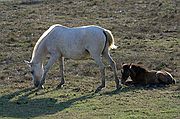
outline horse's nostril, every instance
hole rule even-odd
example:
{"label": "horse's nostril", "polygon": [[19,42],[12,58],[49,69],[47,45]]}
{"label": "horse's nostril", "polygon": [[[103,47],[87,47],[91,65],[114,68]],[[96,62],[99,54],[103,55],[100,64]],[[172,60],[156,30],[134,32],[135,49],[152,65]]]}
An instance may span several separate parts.
{"label": "horse's nostril", "polygon": [[34,81],[34,86],[37,87],[38,87],[40,82],[38,81]]}
{"label": "horse's nostril", "polygon": [[33,85],[36,87],[38,87],[38,84],[36,83]]}

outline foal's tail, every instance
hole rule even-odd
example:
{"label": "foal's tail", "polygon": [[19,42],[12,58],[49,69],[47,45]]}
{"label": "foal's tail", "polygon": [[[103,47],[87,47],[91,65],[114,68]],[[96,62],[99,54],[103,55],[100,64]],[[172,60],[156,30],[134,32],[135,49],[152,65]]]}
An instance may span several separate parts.
{"label": "foal's tail", "polygon": [[105,34],[107,42],[106,40],[107,43],[108,41],[109,47],[108,45],[109,49],[117,49],[117,47],[114,43],[114,38],[111,32],[111,31],[104,29],[103,32]]}

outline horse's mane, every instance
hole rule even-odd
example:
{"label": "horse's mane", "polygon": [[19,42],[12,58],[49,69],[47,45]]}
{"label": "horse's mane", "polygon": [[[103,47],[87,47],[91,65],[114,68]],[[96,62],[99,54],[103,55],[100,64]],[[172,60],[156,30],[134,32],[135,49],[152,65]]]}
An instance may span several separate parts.
{"label": "horse's mane", "polygon": [[51,33],[56,26],[58,26],[58,24],[51,26],[48,30],[43,33],[43,34],[36,43],[34,47],[32,55],[32,59],[30,60],[33,60],[35,56],[36,51],[37,51],[40,46],[40,45],[45,37],[47,37],[49,33]]}

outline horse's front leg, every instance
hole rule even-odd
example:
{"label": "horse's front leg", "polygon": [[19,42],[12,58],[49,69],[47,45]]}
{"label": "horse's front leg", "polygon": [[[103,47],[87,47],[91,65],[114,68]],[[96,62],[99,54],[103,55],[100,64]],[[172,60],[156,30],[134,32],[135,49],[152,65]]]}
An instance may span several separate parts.
{"label": "horse's front leg", "polygon": [[61,57],[59,61],[60,63],[60,68],[61,76],[61,80],[57,87],[57,89],[62,87],[65,82],[64,77],[64,57]]}
{"label": "horse's front leg", "polygon": [[45,83],[45,78],[47,73],[51,67],[55,62],[58,58],[59,56],[60,55],[53,53],[55,54],[51,54],[50,59],[49,59],[47,64],[46,65],[44,69],[44,72],[41,78],[40,83],[38,87],[40,89],[44,88],[43,84]]}

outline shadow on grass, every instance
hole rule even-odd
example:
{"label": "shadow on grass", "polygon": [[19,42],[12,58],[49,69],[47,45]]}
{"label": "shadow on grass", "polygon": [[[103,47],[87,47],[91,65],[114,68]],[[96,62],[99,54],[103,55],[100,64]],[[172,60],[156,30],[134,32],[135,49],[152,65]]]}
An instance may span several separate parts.
{"label": "shadow on grass", "polygon": [[167,87],[170,85],[162,85],[148,86],[141,85],[138,85],[134,86],[127,86],[120,89],[122,90],[115,90],[102,93],[102,95],[109,95],[110,96],[121,93],[122,92],[139,91],[137,90],[147,90],[162,89]]}
{"label": "shadow on grass", "polygon": [[54,114],[63,110],[70,107],[76,102],[92,98],[95,96],[94,93],[85,95],[86,96],[81,96],[77,98],[70,99],[66,101],[62,102],[58,102],[58,100],[53,98],[37,98],[37,100],[35,95],[34,98],[30,98],[30,95],[35,94],[37,90],[32,88],[28,88],[26,89],[9,94],[1,96],[0,99],[0,117],[8,117],[21,118],[25,118],[38,117],[38,116]]}
{"label": "shadow on grass", "polygon": [[[37,90],[32,88],[28,88],[23,90],[22,90],[14,92],[14,93],[7,94],[0,97],[0,118],[3,117],[25,118],[27,118],[36,117],[44,115],[49,115],[57,113],[64,110],[65,109],[71,107],[76,102],[85,100],[90,99],[98,95],[99,94],[94,93],[86,94],[86,95],[75,98],[69,99],[60,103],[57,99],[49,97],[47,98],[40,98],[37,96],[41,96],[49,92],[53,91],[55,90],[50,90],[42,92],[37,95]],[[107,92],[99,93],[102,95],[110,95],[110,96],[114,95],[119,94],[122,92],[126,92],[138,90],[149,90],[152,88],[138,87],[125,87],[120,90],[116,90]]]}

